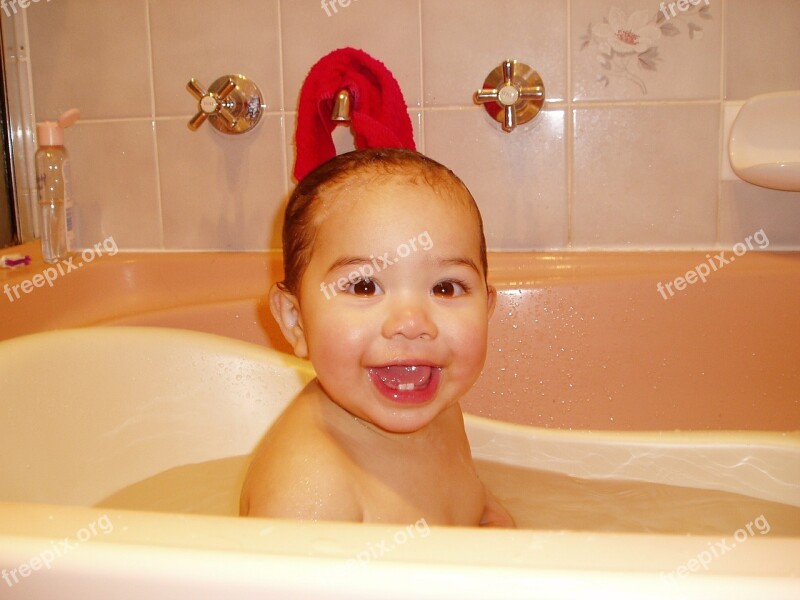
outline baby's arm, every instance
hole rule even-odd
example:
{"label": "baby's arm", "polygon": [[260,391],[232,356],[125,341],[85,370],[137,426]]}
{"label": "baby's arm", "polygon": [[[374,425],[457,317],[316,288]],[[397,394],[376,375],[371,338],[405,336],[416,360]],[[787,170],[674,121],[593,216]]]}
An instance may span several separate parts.
{"label": "baby's arm", "polygon": [[326,520],[359,522],[363,520],[362,510],[352,495],[345,493],[337,483],[329,479],[321,481],[311,481],[308,477],[283,487],[272,486],[247,489],[242,495],[239,513],[244,516],[293,519],[317,521]]}
{"label": "baby's arm", "polygon": [[480,526],[491,527],[495,527],[516,528],[515,522],[510,514],[484,485],[485,494],[486,500],[483,514],[480,522]]}
{"label": "baby's arm", "polygon": [[346,464],[339,460],[339,454],[326,443],[308,443],[308,439],[296,438],[295,448],[270,448],[271,452],[258,453],[250,468],[240,497],[240,515],[247,516],[309,520],[329,520],[359,522],[363,520],[363,509],[353,489],[352,477]]}

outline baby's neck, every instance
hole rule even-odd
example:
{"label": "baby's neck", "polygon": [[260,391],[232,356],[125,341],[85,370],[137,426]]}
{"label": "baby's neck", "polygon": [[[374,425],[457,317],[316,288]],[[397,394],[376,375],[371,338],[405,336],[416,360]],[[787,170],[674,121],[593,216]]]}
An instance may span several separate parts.
{"label": "baby's neck", "polygon": [[332,434],[345,437],[351,442],[359,440],[372,446],[382,441],[394,447],[400,446],[413,447],[425,446],[431,443],[439,443],[444,433],[452,432],[454,427],[463,431],[463,418],[459,404],[455,404],[447,408],[424,427],[418,430],[400,433],[385,430],[377,425],[359,417],[341,407],[329,397],[318,381],[314,381],[318,392],[317,396],[321,411]]}

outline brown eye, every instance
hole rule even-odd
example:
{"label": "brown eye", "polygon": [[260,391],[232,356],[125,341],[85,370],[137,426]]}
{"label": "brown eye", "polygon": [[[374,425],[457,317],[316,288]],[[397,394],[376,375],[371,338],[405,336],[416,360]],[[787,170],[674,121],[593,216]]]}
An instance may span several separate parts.
{"label": "brown eye", "polygon": [[460,296],[466,293],[468,289],[466,285],[460,282],[451,280],[447,280],[438,283],[432,287],[433,296],[449,298]]}
{"label": "brown eye", "polygon": [[376,295],[379,291],[379,288],[373,280],[369,279],[361,279],[350,285],[348,291],[354,295],[368,297]]}

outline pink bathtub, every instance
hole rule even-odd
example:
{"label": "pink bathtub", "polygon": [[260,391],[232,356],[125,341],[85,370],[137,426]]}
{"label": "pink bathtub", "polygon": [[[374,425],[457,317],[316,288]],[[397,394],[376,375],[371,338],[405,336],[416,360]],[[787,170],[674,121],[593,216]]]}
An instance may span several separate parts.
{"label": "pink bathtub", "polygon": [[[657,253],[490,253],[490,281],[500,292],[492,322],[489,352],[483,375],[462,405],[470,413],[520,424],[571,429],[616,430],[734,430],[800,431],[800,253],[748,253],[673,296],[658,291],[657,284],[671,282],[709,260],[706,252]],[[279,253],[123,253],[99,257],[52,282],[10,301],[7,294],[0,294],[0,340],[38,331],[106,324],[171,326],[219,334],[290,352],[265,303],[266,290],[283,275]],[[40,263],[19,272],[0,271],[0,287],[22,281],[45,267]],[[33,244],[24,250],[38,255]]]}
{"label": "pink bathtub", "polygon": [[[15,586],[0,579],[0,598],[171,598],[181,594],[197,598],[527,598],[798,598],[800,536],[756,535],[705,569],[696,568],[700,556],[720,541],[720,536],[554,530],[494,531],[464,528],[431,528],[430,537],[412,542],[414,530],[392,526],[316,523],[96,508],[92,500],[94,479],[127,481],[162,470],[174,448],[149,441],[129,457],[140,471],[133,477],[105,470],[116,451],[108,438],[139,426],[143,433],[118,449],[121,455],[149,439],[150,427],[171,427],[149,414],[130,413],[129,388],[153,383],[134,378],[126,385],[126,361],[148,353],[148,339],[161,340],[150,361],[204,378],[204,343],[221,366],[233,355],[269,375],[268,362],[310,377],[301,363],[279,353],[289,351],[265,304],[265,292],[281,273],[278,253],[122,253],[96,257],[49,282],[32,279],[46,267],[38,260],[24,270],[0,272],[0,341],[0,361],[5,347],[13,350],[14,367],[0,365],[5,420],[0,436],[18,435],[19,443],[6,447],[3,480],[26,480],[28,488],[0,485],[0,578],[15,573]],[[659,292],[658,283],[674,282],[708,260],[705,252],[672,253],[490,253],[490,281],[500,292],[491,327],[489,357],[478,385],[464,401],[471,444],[479,457],[499,458],[514,444],[518,463],[583,477],[572,467],[591,463],[599,479],[605,467],[637,480],[653,469],[630,448],[646,448],[674,464],[676,486],[712,478],[714,464],[731,471],[729,491],[750,491],[762,498],[800,507],[800,254],[750,253],[670,297]],[[68,355],[72,339],[79,341],[84,380],[97,379],[99,401],[84,406],[79,392],[26,397],[25,390],[55,385],[73,369],[45,370],[40,346]],[[178,422],[208,423],[209,431],[233,416],[232,399],[213,401],[226,387],[224,380],[199,384],[207,398],[181,410]],[[37,471],[49,469],[55,478],[81,480],[86,486],[67,498],[52,481],[36,482]],[[209,439],[196,456],[182,456],[180,464],[227,456],[224,440]],[[353,558],[401,535],[407,542],[353,570]],[[42,560],[71,538],[79,547],[43,566]],[[30,335],[73,327],[87,333]],[[222,342],[174,328],[233,338]],[[74,428],[74,444],[65,442],[64,428]],[[174,405],[175,390],[159,400]],[[33,245],[20,249],[39,258]],[[249,411],[237,424],[254,420]],[[92,364],[105,366],[92,376]],[[231,386],[248,384],[232,377]]]}

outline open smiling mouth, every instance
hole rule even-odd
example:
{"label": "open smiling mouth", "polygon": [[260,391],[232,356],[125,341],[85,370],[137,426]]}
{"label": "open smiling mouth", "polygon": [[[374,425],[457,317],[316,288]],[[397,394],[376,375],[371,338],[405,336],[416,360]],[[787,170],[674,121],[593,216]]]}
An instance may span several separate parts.
{"label": "open smiling mouth", "polygon": [[419,404],[427,402],[433,397],[437,390],[441,374],[441,368],[428,365],[389,365],[389,366],[369,368],[370,379],[381,394],[393,401],[408,404]]}

